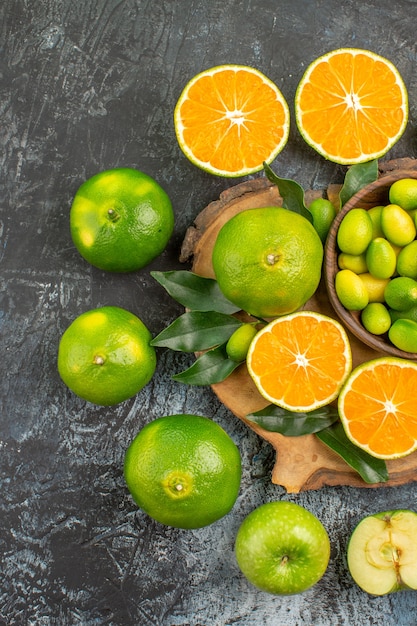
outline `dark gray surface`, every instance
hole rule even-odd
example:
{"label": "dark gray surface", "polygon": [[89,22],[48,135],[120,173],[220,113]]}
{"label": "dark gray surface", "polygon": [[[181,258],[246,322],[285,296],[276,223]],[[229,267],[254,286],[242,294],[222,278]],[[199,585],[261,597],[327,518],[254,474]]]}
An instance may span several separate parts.
{"label": "dark gray surface", "polygon": [[[236,181],[213,177],[190,165],[177,147],[172,120],[173,107],[185,83],[199,71],[220,63],[253,64],[277,83],[290,104],[306,65],[321,53],[343,46],[367,47],[393,60],[405,79],[410,95],[410,121],[405,135],[386,158],[416,155],[416,1],[238,0],[3,0],[0,6],[1,93],[0,266],[0,341],[2,364],[0,422],[0,625],[109,625],[276,626],[416,625],[416,594],[411,592],[373,599],[355,587],[347,571],[345,555],[348,534],[361,517],[374,511],[400,507],[417,508],[415,485],[374,490],[334,487],[292,496],[270,482],[273,450],[227,411],[209,389],[191,388],[172,382],[169,376],[192,362],[190,358],[160,350],[155,379],[135,398],[113,409],[95,407],[76,398],[61,383],[56,370],[57,345],[64,329],[81,312],[100,305],[120,305],[139,315],[155,335],[181,311],[149,275],[150,269],[176,269],[183,233],[200,210]],[[192,411],[212,418],[224,427],[241,449],[244,476],[238,502],[230,514],[212,526],[194,531],[173,530],[153,522],[133,505],[123,482],[122,467],[125,449],[140,427],[158,415]],[[176,218],[175,232],[166,251],[150,267],[129,276],[111,275],[96,270],[83,261],[72,245],[68,225],[69,206],[78,186],[97,171],[117,166],[137,167],[157,179],[172,197]],[[256,506],[272,499],[294,500],[318,515],[330,533],[332,547],[331,562],[323,579],[311,590],[297,597],[274,597],[254,589],[240,574],[233,555],[234,538],[242,519]],[[320,188],[342,179],[345,169],[328,163],[304,145],[292,119],[291,140],[272,166],[282,176],[295,178],[305,188]]]}

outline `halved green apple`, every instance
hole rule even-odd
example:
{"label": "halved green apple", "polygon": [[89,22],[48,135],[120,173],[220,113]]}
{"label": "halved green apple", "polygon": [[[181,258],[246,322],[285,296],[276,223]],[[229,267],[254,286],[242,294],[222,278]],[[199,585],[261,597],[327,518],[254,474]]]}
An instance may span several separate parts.
{"label": "halved green apple", "polygon": [[394,510],[382,512],[363,518],[352,532],[347,549],[347,559],[350,572],[357,585],[369,594],[380,596],[398,591],[402,589],[417,589],[417,513],[410,510]]}

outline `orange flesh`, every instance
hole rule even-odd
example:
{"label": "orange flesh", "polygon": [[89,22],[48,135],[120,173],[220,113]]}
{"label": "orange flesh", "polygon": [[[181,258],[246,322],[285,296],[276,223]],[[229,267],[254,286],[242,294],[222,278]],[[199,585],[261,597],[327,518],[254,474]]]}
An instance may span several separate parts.
{"label": "orange flesh", "polygon": [[221,170],[237,171],[245,167],[256,167],[269,157],[283,140],[285,135],[286,113],[274,90],[259,77],[251,73],[243,71],[223,70],[223,71],[202,77],[189,88],[188,97],[181,106],[181,119],[184,126],[182,133],[185,144],[199,160]]}
{"label": "orange flesh", "polygon": [[309,317],[302,317],[288,321],[283,321],[272,327],[271,332],[266,332],[260,335],[251,359],[252,370],[265,392],[271,397],[283,402],[287,405],[295,408],[308,406],[334,398],[347,374],[347,366],[350,361],[346,353],[346,345],[338,329],[333,323]]}
{"label": "orange flesh", "polygon": [[339,155],[346,159],[354,160],[365,154],[373,154],[384,150],[392,139],[400,132],[405,119],[404,95],[391,68],[381,61],[371,58],[367,55],[344,52],[323,60],[311,72],[308,83],[304,84],[300,99],[302,125],[313,142],[320,145],[324,151],[332,155]]}
{"label": "orange flesh", "polygon": [[371,454],[386,455],[404,454],[415,447],[417,438],[417,405],[415,401],[415,391],[417,387],[417,369],[410,367],[400,367],[393,365],[382,364],[371,369],[362,371],[352,382],[351,387],[344,397],[343,406],[343,413],[347,421],[350,434],[361,446],[368,446]]}

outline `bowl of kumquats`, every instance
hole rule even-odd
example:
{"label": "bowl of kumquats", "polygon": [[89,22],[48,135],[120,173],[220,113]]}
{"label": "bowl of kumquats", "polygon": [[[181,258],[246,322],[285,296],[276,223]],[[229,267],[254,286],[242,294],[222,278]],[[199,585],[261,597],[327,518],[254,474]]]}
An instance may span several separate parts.
{"label": "bowl of kumquats", "polygon": [[417,360],[417,170],[396,170],[381,177],[363,188],[344,205],[332,223],[325,245],[324,278],[329,299],[341,322],[362,342],[379,352],[392,356]]}

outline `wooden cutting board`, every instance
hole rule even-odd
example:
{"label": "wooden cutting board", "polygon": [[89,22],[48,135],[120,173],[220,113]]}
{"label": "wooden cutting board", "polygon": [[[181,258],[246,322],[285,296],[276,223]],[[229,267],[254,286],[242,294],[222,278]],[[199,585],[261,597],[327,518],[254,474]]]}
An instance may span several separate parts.
{"label": "wooden cutting board", "polygon": [[[329,449],[315,436],[288,437],[267,431],[245,419],[247,413],[262,409],[268,403],[259,393],[249,375],[245,365],[241,365],[234,373],[221,383],[212,385],[213,391],[224,405],[237,417],[273,446],[276,452],[276,459],[272,474],[272,482],[282,486],[290,493],[318,489],[325,485],[347,485],[359,487],[375,487],[400,485],[417,480],[417,452],[402,459],[387,462],[390,479],[385,483],[368,485],[337,455]],[[192,263],[192,271],[201,276],[215,278],[211,260],[213,246],[219,230],[226,221],[243,210],[268,206],[280,206],[282,202],[277,187],[265,178],[255,178],[232,187],[223,192],[218,200],[211,203],[201,211],[186,233],[181,251],[180,261]],[[304,306],[304,310],[314,310],[338,319],[328,300],[323,282],[312,298]],[[363,344],[348,332],[351,343],[354,366],[381,355]],[[396,169],[417,169],[417,159],[400,159],[380,164],[380,177]],[[306,205],[316,197],[327,196],[337,207],[340,185],[331,185],[325,190],[306,190]]]}

